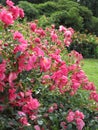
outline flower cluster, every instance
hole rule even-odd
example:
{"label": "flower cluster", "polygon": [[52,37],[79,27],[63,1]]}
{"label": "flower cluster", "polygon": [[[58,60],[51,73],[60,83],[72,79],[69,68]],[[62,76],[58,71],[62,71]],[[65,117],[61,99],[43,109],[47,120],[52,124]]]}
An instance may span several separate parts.
{"label": "flower cluster", "polygon": [[1,11],[0,12],[0,19],[5,25],[6,26],[10,25],[14,23],[14,19],[15,20],[20,17],[21,18],[25,17],[24,16],[24,11],[20,8],[16,6],[14,6],[14,3],[12,1],[8,0],[6,1],[7,7],[7,8],[2,7]]}
{"label": "flower cluster", "polygon": [[85,115],[81,112],[77,110],[77,111],[74,112],[72,111],[69,112],[67,117],[66,118],[67,122],[71,122],[75,121],[76,125],[77,125],[77,129],[80,130],[82,130],[85,125],[84,120],[83,122],[84,116]]}

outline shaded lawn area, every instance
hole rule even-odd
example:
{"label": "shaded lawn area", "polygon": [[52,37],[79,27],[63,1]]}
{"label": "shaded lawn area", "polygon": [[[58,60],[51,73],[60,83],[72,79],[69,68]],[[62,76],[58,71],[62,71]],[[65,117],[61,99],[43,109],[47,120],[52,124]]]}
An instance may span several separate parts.
{"label": "shaded lawn area", "polygon": [[[83,67],[82,67],[85,72],[87,75],[89,80],[94,83],[96,87],[98,88],[98,59],[84,59],[83,63],[84,61],[84,63]],[[97,90],[98,90],[98,89],[97,89]]]}

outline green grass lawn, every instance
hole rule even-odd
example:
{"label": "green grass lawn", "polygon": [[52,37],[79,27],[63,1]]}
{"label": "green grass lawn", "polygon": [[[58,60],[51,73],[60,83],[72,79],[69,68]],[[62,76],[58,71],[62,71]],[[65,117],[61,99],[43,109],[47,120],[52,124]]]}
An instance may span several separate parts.
{"label": "green grass lawn", "polygon": [[93,82],[94,82],[95,85],[98,89],[98,59],[84,59],[83,63],[84,61],[83,69],[87,75],[89,80]]}

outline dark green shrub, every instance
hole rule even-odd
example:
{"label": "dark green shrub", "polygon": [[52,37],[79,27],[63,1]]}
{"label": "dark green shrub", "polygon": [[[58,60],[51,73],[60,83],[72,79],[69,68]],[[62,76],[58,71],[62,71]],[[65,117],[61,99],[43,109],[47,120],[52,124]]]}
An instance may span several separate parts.
{"label": "dark green shrub", "polygon": [[79,16],[77,9],[73,7],[74,8],[71,8],[69,12],[65,10],[66,11],[62,10],[64,11],[59,11],[52,14],[50,18],[50,22],[51,20],[56,26],[57,27],[60,25],[64,25],[68,27],[72,27],[77,30],[80,30],[82,27],[82,18],[83,17]]}
{"label": "dark green shrub", "polygon": [[98,18],[93,16],[91,20],[91,24],[90,31],[97,35],[98,37]]}
{"label": "dark green shrub", "polygon": [[91,20],[93,15],[92,11],[87,8],[88,7],[83,6],[79,6],[79,12],[80,16],[83,18],[83,26],[82,30],[86,30],[84,29],[90,30],[91,23],[92,21]]}
{"label": "dark green shrub", "polygon": [[79,9],[75,7],[71,7],[73,8],[70,8],[69,13],[70,18],[69,16],[70,20],[70,23],[71,27],[72,27],[76,30],[82,30],[83,26],[83,19],[79,13]]}
{"label": "dark green shrub", "polygon": [[32,4],[26,1],[20,1],[18,6],[22,8],[23,9],[28,20],[33,20],[37,18],[38,18],[39,14],[38,10],[36,8],[36,4]]}
{"label": "dark green shrub", "polygon": [[69,17],[69,13],[66,11],[56,11],[58,12],[54,12],[51,16],[50,19],[56,26],[57,28],[60,24],[65,25],[66,25],[70,22]]}
{"label": "dark green shrub", "polygon": [[69,8],[73,7],[78,7],[80,5],[78,3],[73,1],[74,0],[58,0],[58,5],[67,5],[67,8],[71,9]]}
{"label": "dark green shrub", "polygon": [[69,50],[75,50],[83,55],[83,57],[88,58],[98,58],[98,37],[94,36],[96,35],[86,34],[81,34],[78,32],[74,34],[73,41],[69,48]]}
{"label": "dark green shrub", "polygon": [[70,48],[72,51],[74,49],[75,50],[82,54],[84,58],[95,58],[95,53],[96,45],[92,43],[92,44],[84,42],[85,43],[79,43],[73,42]]}
{"label": "dark green shrub", "polygon": [[[79,0],[79,4],[83,5],[87,7],[92,11],[94,16],[98,17],[98,0]],[[77,3],[77,0],[73,0],[76,1]]]}
{"label": "dark green shrub", "polygon": [[52,22],[49,17],[47,17],[44,15],[40,17],[38,21],[38,25],[41,27],[46,28],[47,26],[51,26]]}
{"label": "dark green shrub", "polygon": [[57,3],[50,1],[37,5],[36,9],[37,8],[41,16],[42,15],[50,16],[51,14],[52,13],[58,10],[58,5],[55,4]]}

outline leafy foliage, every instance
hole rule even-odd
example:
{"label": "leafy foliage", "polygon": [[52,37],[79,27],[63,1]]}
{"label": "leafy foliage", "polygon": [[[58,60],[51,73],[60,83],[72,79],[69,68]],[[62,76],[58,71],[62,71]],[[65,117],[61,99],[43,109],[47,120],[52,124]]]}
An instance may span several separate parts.
{"label": "leafy foliage", "polygon": [[36,9],[36,5],[34,5],[26,1],[20,1],[19,4],[20,7],[23,8],[24,11],[27,17],[27,18],[29,21],[32,20],[36,19],[39,15],[39,11]]}

